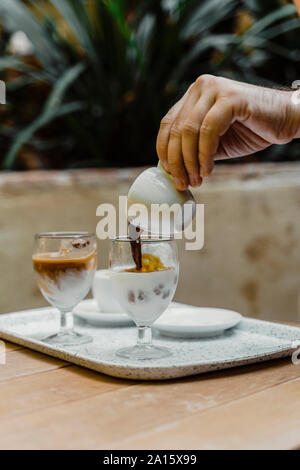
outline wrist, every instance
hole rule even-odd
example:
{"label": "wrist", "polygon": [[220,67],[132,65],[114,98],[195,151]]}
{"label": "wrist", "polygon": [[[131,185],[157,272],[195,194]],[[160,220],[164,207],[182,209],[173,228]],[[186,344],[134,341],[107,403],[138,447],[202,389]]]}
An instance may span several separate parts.
{"label": "wrist", "polygon": [[282,144],[287,143],[295,138],[300,137],[300,91],[296,97],[293,91],[280,90],[262,87],[256,87],[249,85],[247,96],[248,100],[249,118],[250,128],[264,139],[271,144]]}
{"label": "wrist", "polygon": [[294,90],[296,91],[291,92],[291,106],[293,110],[295,117],[295,133],[293,138],[300,138],[300,89]]}
{"label": "wrist", "polygon": [[284,92],[285,104],[284,112],[285,122],[285,133],[288,137],[287,141],[291,141],[295,138],[300,138],[300,90],[295,90],[297,91],[292,91]]}

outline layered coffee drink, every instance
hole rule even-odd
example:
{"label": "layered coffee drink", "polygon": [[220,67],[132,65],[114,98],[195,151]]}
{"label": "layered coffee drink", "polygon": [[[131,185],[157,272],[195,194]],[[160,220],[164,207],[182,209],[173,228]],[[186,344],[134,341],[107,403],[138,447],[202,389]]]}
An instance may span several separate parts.
{"label": "layered coffee drink", "polygon": [[109,266],[114,293],[119,303],[124,310],[133,320],[137,327],[137,343],[133,346],[123,348],[117,351],[116,355],[126,359],[141,360],[157,359],[170,356],[172,354],[170,350],[162,346],[153,345],[151,338],[151,326],[168,307],[174,295],[177,285],[179,267],[176,242],[169,238],[157,238],[141,236],[141,230],[129,224],[128,237],[120,237],[112,240],[109,258]]}
{"label": "layered coffee drink", "polygon": [[[142,253],[144,247],[147,248],[147,243],[144,244],[139,231],[137,229],[138,236],[134,239],[130,241],[132,257],[134,262],[134,266],[129,266],[113,274],[113,281],[119,302],[126,312],[129,313],[137,325],[150,325],[166,310],[174,295],[177,286],[178,276],[178,267],[170,266],[165,265],[159,256],[153,253]],[[162,243],[161,248],[168,248]],[[130,228],[129,235],[132,230]]]}
{"label": "layered coffee drink", "polygon": [[86,296],[90,288],[97,265],[97,255],[95,246],[91,246],[89,240],[79,239],[62,240],[59,251],[38,253],[33,255],[33,265],[36,276],[37,283],[43,295],[49,303],[53,305],[62,311],[72,310],[73,307]]}
{"label": "layered coffee drink", "polygon": [[146,269],[138,271],[134,268],[129,268],[113,275],[113,281],[118,297],[118,301],[127,313],[131,315],[137,325],[141,325],[145,326],[150,325],[166,310],[174,295],[177,286],[178,272],[174,267],[160,267],[158,269],[150,270]]}

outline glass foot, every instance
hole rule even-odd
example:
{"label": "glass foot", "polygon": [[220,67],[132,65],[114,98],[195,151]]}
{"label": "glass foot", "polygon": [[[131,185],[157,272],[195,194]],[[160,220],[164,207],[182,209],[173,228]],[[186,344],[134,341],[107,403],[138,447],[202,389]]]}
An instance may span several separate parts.
{"label": "glass foot", "polygon": [[82,335],[72,330],[70,331],[64,331],[58,332],[58,333],[45,338],[41,341],[43,341],[47,343],[59,346],[75,346],[89,343],[93,341],[92,337],[87,335]]}
{"label": "glass foot", "polygon": [[135,346],[118,350],[116,353],[117,356],[124,358],[139,360],[147,360],[164,358],[172,355],[171,351],[167,348],[150,345],[135,345]]}

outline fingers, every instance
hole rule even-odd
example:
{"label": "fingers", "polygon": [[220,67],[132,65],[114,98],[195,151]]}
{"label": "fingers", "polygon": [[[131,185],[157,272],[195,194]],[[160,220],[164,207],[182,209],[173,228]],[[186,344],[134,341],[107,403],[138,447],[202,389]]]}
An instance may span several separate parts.
{"label": "fingers", "polygon": [[181,109],[186,99],[188,91],[183,96],[169,111],[164,117],[161,122],[160,127],[157,138],[156,144],[156,148],[158,156],[162,164],[167,171],[169,171],[168,160],[168,148],[170,133],[172,125]]}
{"label": "fingers", "polygon": [[189,181],[185,168],[183,160],[181,142],[181,130],[175,125],[173,125],[170,132],[170,137],[168,147],[168,167],[171,173],[174,177],[174,180],[176,188],[181,191],[185,190],[188,187]]}
{"label": "fingers", "polygon": [[199,125],[194,121],[190,121],[185,122],[184,127],[182,131],[182,143],[181,141],[182,148],[183,160],[186,171],[187,172],[190,185],[194,187],[200,185],[202,181],[200,174],[200,168],[197,155],[198,155],[199,128]]}
{"label": "fingers", "polygon": [[[171,127],[168,145],[168,167],[171,173],[174,177],[176,188],[180,190],[185,190],[190,183],[195,186],[201,183],[200,175],[196,168],[197,184],[195,180],[191,181],[185,167],[182,144],[183,128],[183,123],[185,122],[188,115],[193,109],[199,98],[199,90],[192,89],[190,88],[183,105],[178,114]],[[196,154],[196,160],[197,158],[197,152]]]}
{"label": "fingers", "polygon": [[184,163],[189,179],[191,186],[197,186],[202,183],[202,179],[200,175],[200,163],[198,157],[199,131],[204,118],[213,104],[214,102],[214,97],[212,93],[207,93],[200,98],[185,122],[182,132],[182,150]]}
{"label": "fingers", "polygon": [[183,97],[169,112],[162,121],[157,140],[157,153],[163,165],[174,177],[177,189],[182,190],[186,189],[188,185],[195,186],[200,185],[204,176],[208,176],[211,172],[214,164],[214,156],[218,153],[221,158],[226,155],[227,150],[219,145],[220,138],[228,129],[233,121],[233,114],[232,93],[230,93],[229,99],[224,96],[223,84],[227,87],[232,87],[231,83],[218,78],[207,75],[203,75],[196,80]]}
{"label": "fingers", "polygon": [[200,172],[202,177],[209,176],[213,169],[214,165],[214,157],[218,150],[220,137],[228,130],[233,120],[233,108],[227,99],[221,98],[215,103],[205,116],[200,129],[199,138],[199,150]]}

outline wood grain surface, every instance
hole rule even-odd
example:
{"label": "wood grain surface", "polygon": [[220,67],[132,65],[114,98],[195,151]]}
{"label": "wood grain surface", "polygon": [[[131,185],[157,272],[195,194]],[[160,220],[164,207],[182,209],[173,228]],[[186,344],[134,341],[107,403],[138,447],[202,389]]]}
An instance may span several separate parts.
{"label": "wood grain surface", "polygon": [[300,365],[294,365],[290,359],[279,360],[187,378],[162,382],[136,382],[111,378],[29,350],[6,342],[6,365],[0,365],[0,428],[4,431],[0,435],[0,449],[251,449],[294,449],[300,447]]}

